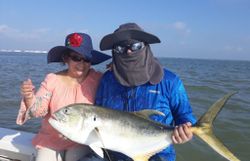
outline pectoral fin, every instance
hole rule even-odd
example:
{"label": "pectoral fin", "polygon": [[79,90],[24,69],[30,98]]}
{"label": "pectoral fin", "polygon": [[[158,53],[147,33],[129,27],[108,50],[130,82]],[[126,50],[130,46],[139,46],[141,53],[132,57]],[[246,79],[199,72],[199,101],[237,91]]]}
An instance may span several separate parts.
{"label": "pectoral fin", "polygon": [[99,142],[97,142],[98,146],[98,147],[102,147],[104,148],[100,150],[102,150],[102,154],[99,150],[100,148],[99,149],[93,146],[92,150],[93,149],[101,158],[104,158],[104,152],[105,152],[110,161],[111,161],[108,151],[105,149],[105,145],[104,144],[100,133],[98,128],[96,127],[94,130],[99,139],[98,138]]}
{"label": "pectoral fin", "polygon": [[103,146],[101,138],[99,137],[99,133],[96,132],[96,128],[94,128],[89,134],[88,139],[87,137],[87,142],[89,146],[96,154],[102,158],[104,158],[104,153],[101,147]]}
{"label": "pectoral fin", "polygon": [[104,153],[102,149],[98,147],[97,147],[93,144],[89,145],[89,146],[96,154],[102,158],[104,158]]}

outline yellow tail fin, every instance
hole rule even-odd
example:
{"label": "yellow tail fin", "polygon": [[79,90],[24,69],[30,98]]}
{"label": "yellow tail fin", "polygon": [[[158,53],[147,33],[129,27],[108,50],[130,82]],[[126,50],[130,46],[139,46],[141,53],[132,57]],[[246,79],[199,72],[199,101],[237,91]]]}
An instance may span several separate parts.
{"label": "yellow tail fin", "polygon": [[212,124],[217,115],[221,110],[224,106],[228,99],[237,92],[233,92],[226,95],[213,104],[205,114],[198,120],[197,124],[193,127],[192,128],[193,133],[203,140],[205,142],[212,148],[221,155],[227,159],[231,161],[239,161],[239,160],[233,153],[229,151],[227,147],[217,138],[215,136],[213,133]]}

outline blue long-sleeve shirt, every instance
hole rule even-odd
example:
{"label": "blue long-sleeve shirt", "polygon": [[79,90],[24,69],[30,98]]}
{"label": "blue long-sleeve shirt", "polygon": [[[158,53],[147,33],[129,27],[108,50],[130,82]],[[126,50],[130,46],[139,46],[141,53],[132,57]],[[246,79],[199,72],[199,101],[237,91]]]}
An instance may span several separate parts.
{"label": "blue long-sleeve shirt", "polygon": [[[133,112],[131,111],[139,111],[144,109],[148,109],[157,110],[162,112],[166,115],[164,116],[157,115],[152,117],[152,119],[167,125],[173,126],[188,122],[193,124],[197,121],[194,116],[183,84],[179,77],[170,71],[164,68],[164,75],[162,81],[155,85],[148,83],[139,86],[133,87],[127,87],[120,84],[116,79],[112,71],[107,71],[103,76],[99,85],[98,90],[96,96],[96,104],[105,107],[112,108],[117,110]],[[150,161],[162,160],[175,161],[175,151],[172,144],[165,149],[159,153],[150,158]],[[130,160],[125,156],[116,152],[109,152],[109,154],[113,160]]]}

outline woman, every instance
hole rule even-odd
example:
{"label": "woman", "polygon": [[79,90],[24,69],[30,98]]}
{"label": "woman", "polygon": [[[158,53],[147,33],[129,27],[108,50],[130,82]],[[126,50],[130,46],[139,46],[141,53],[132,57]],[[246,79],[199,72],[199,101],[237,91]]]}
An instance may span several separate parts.
{"label": "woman", "polygon": [[57,46],[51,49],[48,54],[48,63],[55,62],[64,62],[68,67],[67,69],[56,73],[49,73],[41,84],[39,89],[34,95],[34,86],[31,80],[29,79],[23,82],[21,86],[21,93],[23,97],[17,119],[17,124],[22,125],[29,119],[35,117],[43,117],[41,129],[32,141],[33,145],[37,148],[37,161],[43,161],[50,157],[50,161],[59,161],[63,160],[70,161],[75,161],[82,157],[88,150],[87,146],[79,145],[66,139],[50,126],[48,120],[55,111],[69,104],[76,103],[85,103],[94,104],[96,89],[102,74],[91,68],[91,65],[98,64],[110,58],[111,57],[92,49],[92,41],[89,35],[82,33],[72,33],[66,37],[65,46]]}

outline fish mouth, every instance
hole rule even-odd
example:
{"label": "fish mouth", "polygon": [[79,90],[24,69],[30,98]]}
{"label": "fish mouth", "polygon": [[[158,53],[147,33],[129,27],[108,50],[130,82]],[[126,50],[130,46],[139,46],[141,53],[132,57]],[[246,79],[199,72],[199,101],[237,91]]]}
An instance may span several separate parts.
{"label": "fish mouth", "polygon": [[67,117],[66,119],[63,115],[58,114],[60,115],[56,114],[52,114],[50,118],[51,119],[52,119],[59,122],[66,122],[67,121]]}
{"label": "fish mouth", "polygon": [[52,120],[59,121],[54,113],[53,115],[51,115],[50,119]]}
{"label": "fish mouth", "polygon": [[50,116],[49,120],[57,122],[61,122],[59,118],[57,117],[55,116],[57,115],[51,115],[51,118]]}
{"label": "fish mouth", "polygon": [[[54,116],[50,116],[52,117],[48,119],[50,120],[48,120],[50,124],[51,124],[53,128],[56,128],[56,122],[61,122]],[[65,140],[68,140],[68,138],[60,132],[59,132],[58,136],[60,137],[58,138],[61,138]]]}
{"label": "fish mouth", "polygon": [[59,138],[61,138],[65,140],[66,140],[70,139],[61,133],[59,134]]}

